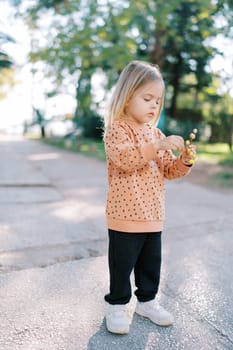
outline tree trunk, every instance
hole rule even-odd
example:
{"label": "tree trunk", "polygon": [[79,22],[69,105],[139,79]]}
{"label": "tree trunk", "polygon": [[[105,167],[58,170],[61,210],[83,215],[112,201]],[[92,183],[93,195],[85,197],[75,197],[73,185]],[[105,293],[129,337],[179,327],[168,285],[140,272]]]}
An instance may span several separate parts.
{"label": "tree trunk", "polygon": [[87,70],[86,70],[81,73],[77,84],[76,93],[77,105],[75,113],[75,119],[76,123],[83,118],[87,117],[90,115],[91,99],[92,101],[91,92],[91,72]]}
{"label": "tree trunk", "polygon": [[231,153],[233,150],[233,115],[232,113],[230,122],[229,135],[229,139],[228,143]]}
{"label": "tree trunk", "polygon": [[45,138],[45,129],[44,125],[40,125],[41,131],[41,137],[44,138]]}
{"label": "tree trunk", "polygon": [[162,69],[164,62],[164,49],[162,45],[162,37],[163,37],[165,33],[165,29],[157,29],[154,36],[155,40],[154,46],[150,54],[150,62],[154,64],[156,64]]}

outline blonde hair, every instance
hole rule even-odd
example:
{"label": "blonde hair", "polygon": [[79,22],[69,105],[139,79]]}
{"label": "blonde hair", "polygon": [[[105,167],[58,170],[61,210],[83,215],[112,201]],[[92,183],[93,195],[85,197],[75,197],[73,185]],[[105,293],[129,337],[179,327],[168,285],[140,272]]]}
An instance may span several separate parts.
{"label": "blonde hair", "polygon": [[[125,67],[121,73],[112,96],[107,110],[105,116],[105,131],[111,127],[114,121],[126,117],[125,112],[125,107],[128,102],[136,91],[141,87],[147,83],[153,81],[160,81],[164,83],[163,79],[158,66],[153,65],[146,62],[138,61],[132,61]],[[158,122],[159,116],[163,106],[164,94],[157,114],[151,123],[154,125]]]}

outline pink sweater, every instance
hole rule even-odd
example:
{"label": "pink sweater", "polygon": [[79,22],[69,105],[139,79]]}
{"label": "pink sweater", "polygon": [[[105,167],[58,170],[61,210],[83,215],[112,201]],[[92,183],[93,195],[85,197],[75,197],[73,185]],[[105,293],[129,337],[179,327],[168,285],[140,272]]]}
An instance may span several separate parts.
{"label": "pink sweater", "polygon": [[190,172],[190,168],[182,163],[181,159],[174,156],[171,151],[155,151],[154,142],[165,137],[163,133],[157,128],[154,128],[147,124],[141,127],[131,121],[120,120],[115,121],[111,129],[107,131],[105,138],[105,147],[107,158],[109,187],[106,210],[107,222],[108,228],[118,231],[129,232],[157,232],[162,231],[164,219],[165,193],[165,188],[164,183],[165,179],[173,179],[182,177]]}

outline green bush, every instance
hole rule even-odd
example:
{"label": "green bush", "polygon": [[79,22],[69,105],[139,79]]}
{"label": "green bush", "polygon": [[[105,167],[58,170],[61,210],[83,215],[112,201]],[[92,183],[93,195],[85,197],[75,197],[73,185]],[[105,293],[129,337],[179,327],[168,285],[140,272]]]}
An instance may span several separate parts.
{"label": "green bush", "polygon": [[173,119],[168,116],[166,116],[164,126],[162,130],[167,136],[176,134],[181,136],[185,139],[188,139],[190,134],[194,128],[198,128],[198,132],[196,140],[199,140],[199,136],[201,135],[202,123],[199,121],[195,121],[191,118],[190,117],[188,113],[186,115],[186,119],[184,120],[177,120]]}
{"label": "green bush", "polygon": [[93,115],[85,117],[84,117],[80,120],[79,121],[79,127],[80,125],[82,129],[82,133],[83,137],[88,138],[99,140],[102,139],[103,131],[103,120],[99,115],[95,114],[93,114]]}

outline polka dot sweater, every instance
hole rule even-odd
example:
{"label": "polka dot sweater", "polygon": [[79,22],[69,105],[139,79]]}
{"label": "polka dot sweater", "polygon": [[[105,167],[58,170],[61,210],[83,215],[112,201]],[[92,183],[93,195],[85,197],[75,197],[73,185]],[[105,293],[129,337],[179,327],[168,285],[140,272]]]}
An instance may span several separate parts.
{"label": "polka dot sweater", "polygon": [[154,144],[157,140],[165,137],[163,133],[158,129],[146,124],[141,127],[131,121],[125,120],[115,121],[111,129],[106,132],[105,139],[105,149],[107,157],[109,186],[106,210],[107,220],[107,225],[109,229],[126,232],[157,232],[162,231],[164,219],[164,201],[165,192],[164,183],[165,179],[172,179],[179,178],[186,175],[190,171],[190,167],[184,165],[179,157],[175,157],[171,151],[156,151]]}

